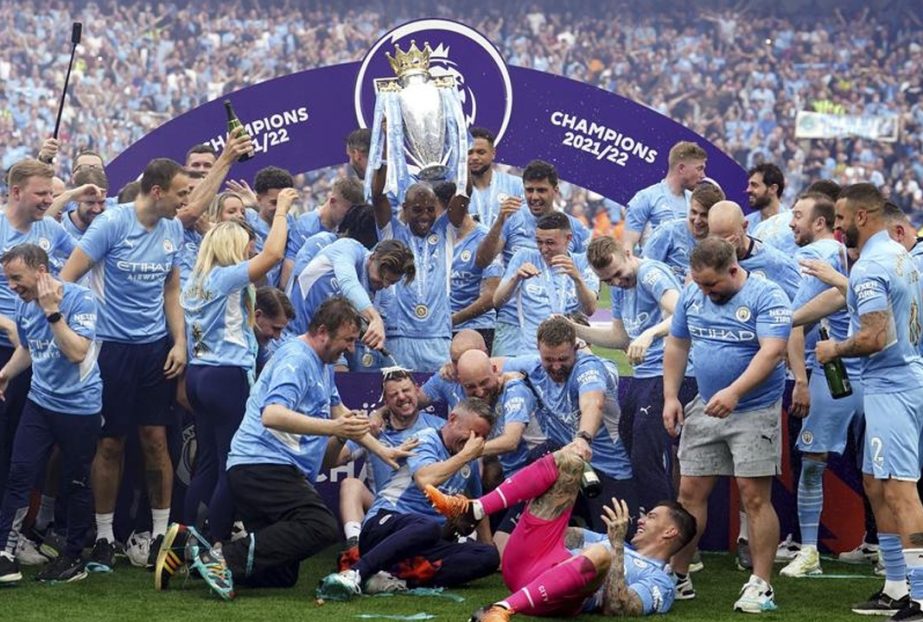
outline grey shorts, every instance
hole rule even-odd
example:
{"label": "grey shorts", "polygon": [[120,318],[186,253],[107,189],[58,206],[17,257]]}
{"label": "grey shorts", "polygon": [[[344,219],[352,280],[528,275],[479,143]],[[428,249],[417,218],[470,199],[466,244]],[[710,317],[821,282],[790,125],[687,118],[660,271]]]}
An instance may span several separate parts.
{"label": "grey shorts", "polygon": [[678,453],[681,476],[717,476],[762,477],[779,475],[781,467],[781,400],[769,407],[744,412],[736,411],[724,419],[707,416],[704,412],[705,403],[698,394],[685,408],[685,421],[681,435]]}

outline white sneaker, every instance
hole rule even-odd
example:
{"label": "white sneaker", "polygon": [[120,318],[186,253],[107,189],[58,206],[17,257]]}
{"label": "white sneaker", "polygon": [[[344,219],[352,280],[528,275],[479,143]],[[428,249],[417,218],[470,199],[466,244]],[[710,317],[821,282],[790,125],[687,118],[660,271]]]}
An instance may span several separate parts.
{"label": "white sneaker", "polygon": [[150,553],[151,539],[151,533],[147,531],[143,532],[134,532],[134,530],[125,542],[124,549],[126,555],[133,566],[143,568],[148,566],[148,561]]}
{"label": "white sneaker", "polygon": [[798,578],[808,576],[822,574],[817,548],[813,546],[804,546],[797,554],[780,572],[782,576]]}
{"label": "white sneaker", "polygon": [[688,571],[690,573],[695,573],[700,571],[704,569],[704,562],[702,561],[701,552],[698,550],[696,550],[689,566]]}
{"label": "white sneaker", "polygon": [[875,544],[870,544],[863,541],[859,546],[849,551],[838,554],[838,561],[846,563],[861,564],[878,561],[879,545]]}
{"label": "white sneaker", "polygon": [[787,563],[792,561],[797,555],[802,548],[800,544],[792,541],[792,535],[788,534],[785,540],[784,540],[778,545],[775,557],[775,563]]}
{"label": "white sneaker", "polygon": [[337,573],[333,573],[322,579],[317,591],[318,596],[327,600],[348,600],[351,598],[362,594],[361,583],[361,578],[359,574],[356,570],[350,569]]}
{"label": "white sneaker", "polygon": [[366,581],[363,590],[364,594],[393,593],[406,592],[408,588],[406,581],[400,579],[384,571],[379,571]]}
{"label": "white sneaker", "polygon": [[753,574],[750,579],[741,589],[740,596],[734,604],[734,610],[749,613],[755,613],[757,614],[776,610],[777,608],[773,599],[773,592],[771,587]]}
{"label": "white sneaker", "polygon": [[677,580],[675,592],[675,600],[693,600],[696,596],[690,573],[683,577],[676,576]]}
{"label": "white sneaker", "polygon": [[21,565],[31,566],[42,565],[48,562],[48,558],[40,553],[37,545],[26,537],[20,534],[18,541],[16,553],[16,559]]}

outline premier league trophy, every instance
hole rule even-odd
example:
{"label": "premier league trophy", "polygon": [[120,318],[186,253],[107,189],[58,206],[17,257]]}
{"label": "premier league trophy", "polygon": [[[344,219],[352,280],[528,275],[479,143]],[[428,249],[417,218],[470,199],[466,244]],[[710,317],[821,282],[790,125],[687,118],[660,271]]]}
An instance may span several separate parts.
{"label": "premier league trophy", "polygon": [[430,70],[430,56],[433,50],[427,42],[421,51],[412,40],[410,48],[405,52],[395,45],[394,56],[386,54],[396,77],[375,79],[376,101],[366,182],[369,195],[371,178],[383,161],[387,160],[387,175],[385,192],[401,201],[408,186],[417,181],[455,181],[458,187],[464,189],[467,178],[467,130],[455,79],[450,75],[433,75]]}

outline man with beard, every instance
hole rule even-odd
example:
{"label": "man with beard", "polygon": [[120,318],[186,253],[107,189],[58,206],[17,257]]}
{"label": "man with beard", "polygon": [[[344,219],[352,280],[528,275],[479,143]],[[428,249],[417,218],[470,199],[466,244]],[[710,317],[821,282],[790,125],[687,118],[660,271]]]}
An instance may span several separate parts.
{"label": "man with beard", "polygon": [[494,421],[493,412],[484,401],[473,398],[461,401],[451,412],[441,429],[424,429],[417,432],[418,443],[405,463],[379,488],[375,500],[366,517],[359,539],[360,559],[352,569],[329,575],[321,583],[318,592],[321,597],[344,599],[375,591],[380,586],[374,578],[381,571],[387,571],[406,581],[408,586],[456,586],[495,572],[500,558],[491,542],[489,525],[484,519],[477,523],[479,541],[457,542],[457,533],[468,533],[475,527],[472,521],[448,521],[430,506],[423,491],[430,486],[450,495],[465,491],[474,496],[480,496],[481,487],[477,458],[481,456],[485,442]]}
{"label": "man with beard", "polygon": [[[499,215],[478,248],[476,263],[477,267],[486,267],[502,252],[504,265],[508,267],[514,256],[521,249],[538,250],[537,233],[537,223],[542,217],[555,213],[554,202],[558,192],[558,176],[554,166],[541,160],[534,160],[523,170],[523,181],[528,209],[523,209],[517,198],[508,198],[504,202]],[[511,356],[520,353],[521,344],[520,319],[515,298],[498,307],[497,321],[492,352],[496,356]],[[591,234],[584,225],[570,215],[565,215],[569,222],[570,236],[565,249],[568,253],[584,253]],[[531,348],[532,342],[525,345]]]}
{"label": "man with beard", "polygon": [[[67,199],[75,202],[75,208],[62,214],[61,223],[64,229],[77,241],[81,238],[95,218],[105,210],[107,206],[114,204],[115,199],[109,200],[106,196],[108,181],[104,170],[94,167],[85,167],[74,175],[74,181],[78,184],[73,197]],[[97,192],[91,192],[84,187],[91,183]]]}
{"label": "man with beard", "polygon": [[[753,571],[733,609],[757,614],[775,609],[770,579],[779,532],[778,518],[771,503],[772,478],[780,473],[780,413],[785,374],[783,359],[791,326],[791,305],[783,290],[771,280],[751,277],[738,263],[734,247],[726,240],[710,237],[697,244],[689,260],[693,282],[685,287],[676,308],[664,354],[664,424],[671,435],[682,433],[678,454],[681,474],[679,501],[697,520],[697,537],[673,558],[671,566],[678,575],[677,592],[691,599],[695,594],[688,573],[689,564],[706,524],[708,498],[719,476],[735,476],[748,519]],[[694,356],[699,394],[684,410],[679,395],[690,353]]]}
{"label": "man with beard", "polygon": [[651,231],[669,220],[686,217],[688,210],[691,191],[704,179],[707,157],[707,153],[696,143],[682,141],[675,144],[670,150],[668,158],[668,171],[666,177],[659,182],[637,192],[628,204],[623,240],[626,248],[632,249],[640,242],[646,227],[650,226]]}
{"label": "man with beard", "polygon": [[[538,220],[555,211],[555,201],[558,196],[558,174],[553,164],[540,160],[532,160],[523,171],[523,185],[527,209],[522,209],[522,202],[516,197],[508,197],[502,202],[500,212],[478,249],[476,263],[479,268],[485,268],[502,252],[503,263],[507,265],[515,253],[522,248],[537,249],[535,233]],[[585,226],[573,217],[568,215],[573,236],[567,249],[572,252],[585,252],[591,233]],[[504,309],[499,314],[504,316]]]}
{"label": "man with beard", "polygon": [[674,600],[675,584],[667,566],[670,556],[689,542],[695,533],[695,520],[681,505],[671,501],[662,501],[638,519],[637,531],[625,547],[631,516],[627,503],[614,498],[603,509],[606,535],[568,526],[585,466],[582,450],[573,443],[536,461],[480,499],[470,499],[459,495],[449,496],[432,487],[426,489],[428,500],[445,516],[475,519],[527,502],[528,506],[513,532],[502,565],[504,582],[513,593],[503,600],[481,608],[472,615],[469,622],[508,622],[515,613],[535,616],[572,617],[584,612],[599,611],[608,616],[638,616],[668,612]]}
{"label": "man with beard", "polygon": [[614,366],[595,355],[578,351],[575,329],[564,317],[556,316],[543,321],[537,332],[538,354],[507,359],[504,364],[504,371],[516,371],[525,375],[525,381],[537,398],[536,416],[542,431],[552,444],[561,447],[573,442],[579,453],[595,470],[601,485],[601,492],[596,498],[579,500],[577,511],[595,531],[605,531],[605,526],[600,517],[605,501],[614,497],[625,500],[632,513],[638,510],[637,499],[630,461],[623,442],[619,435],[620,409],[618,401],[618,373]]}
{"label": "man with beard", "polygon": [[789,210],[783,208],[780,203],[785,187],[784,175],[777,165],[770,163],[762,163],[748,170],[748,183],[746,192],[749,204],[754,211],[747,215],[748,229],[754,237],[792,256],[797,253],[798,247],[789,227],[790,219]]}
{"label": "man with beard", "polygon": [[509,303],[515,310],[515,325],[506,324],[502,331],[498,328],[497,341],[503,343],[503,353],[508,356],[524,355],[534,352],[536,332],[541,320],[551,315],[578,312],[590,317],[596,310],[599,281],[590,268],[585,253],[572,253],[567,250],[573,237],[568,217],[559,211],[542,216],[535,226],[536,249],[525,248],[518,250],[507,264],[505,273],[494,294],[494,307],[502,308]]}
{"label": "man with beard", "polygon": [[697,242],[709,235],[708,220],[709,211],[713,205],[725,199],[723,191],[713,183],[706,181],[697,185],[691,196],[688,216],[668,221],[653,231],[643,246],[642,256],[668,265],[682,283],[686,282],[689,269],[689,254]]}
{"label": "man with beard", "polygon": [[437,199],[433,189],[423,183],[412,184],[406,191],[402,206],[403,221],[392,215],[391,203],[383,193],[386,170],[384,166],[377,171],[373,191],[373,201],[381,240],[397,240],[410,249],[415,267],[415,276],[412,282],[402,282],[384,292],[380,295],[382,314],[388,318],[386,333],[390,351],[395,361],[414,371],[436,372],[449,357],[452,324],[451,320],[449,290],[451,275],[452,246],[450,227],[460,227],[468,210],[468,197],[460,194],[450,200],[447,211],[437,218]]}
{"label": "man with beard", "polygon": [[333,363],[345,352],[353,348],[359,331],[360,315],[344,297],[332,297],[317,310],[306,333],[284,343],[274,355],[251,391],[244,418],[233,439],[228,460],[228,476],[235,508],[247,528],[248,537],[212,546],[195,528],[173,523],[158,550],[155,568],[155,586],[159,591],[184,564],[197,571],[213,591],[226,600],[234,597],[234,582],[252,587],[291,587],[297,582],[301,561],[328,546],[336,537],[336,521],[313,486],[324,463],[328,438],[334,436],[355,440],[396,468],[395,459],[408,454],[382,445],[369,434],[369,419],[343,406],[334,381]]}
{"label": "man with beard", "polygon": [[[915,485],[920,475],[920,438],[923,427],[923,362],[918,354],[922,330],[920,311],[923,306],[919,274],[905,248],[889,238],[884,212],[885,199],[872,184],[858,183],[843,189],[836,203],[836,226],[848,248],[857,248],[860,254],[849,275],[847,304],[850,314],[851,336],[843,341],[828,340],[817,342],[816,355],[819,363],[824,364],[838,358],[860,357],[866,428],[863,463],[863,484],[878,523],[880,547],[886,573],[886,585],[867,602],[853,607],[855,613],[893,615],[892,620],[920,620],[923,597],[923,508]],[[910,585],[909,597],[905,581],[908,577]]]}
{"label": "man with beard", "polygon": [[496,154],[494,134],[485,128],[473,127],[470,131],[473,141],[468,152],[468,168],[472,181],[472,192],[469,213],[485,228],[491,227],[499,214],[501,205],[506,199],[511,197],[519,199],[520,203],[525,201],[522,179],[494,169],[493,165]]}
{"label": "man with beard", "polygon": [[[376,436],[381,443],[389,447],[400,447],[411,449],[417,443],[412,438],[418,431],[429,428],[440,430],[446,420],[434,415],[420,412],[417,399],[418,389],[410,373],[402,368],[387,368],[382,370],[382,398],[385,404],[381,414],[384,425]],[[374,495],[391,477],[393,468],[373,454],[367,462],[368,486],[356,477],[347,477],[341,481],[339,503],[340,515],[346,540],[346,549],[340,554],[338,564],[340,571],[350,568],[359,558],[359,537],[365,513],[374,501]],[[338,464],[344,464],[359,457],[364,451],[355,443],[349,441],[344,448],[339,438],[331,437],[328,443],[328,451],[339,452]],[[379,583],[379,587],[406,588],[406,583],[398,582],[385,572],[375,580]]]}
{"label": "man with beard", "polygon": [[917,231],[911,222],[908,214],[895,204],[889,201],[885,203],[884,214],[890,237],[902,245],[914,259],[914,265],[923,273],[923,238],[917,237]]}
{"label": "man with beard", "polygon": [[368,128],[358,128],[350,133],[346,139],[346,153],[350,167],[360,180],[364,180],[368,163],[368,158],[371,139],[371,130]]}
{"label": "man with beard", "polygon": [[[794,300],[802,281],[794,254],[786,254],[748,234],[748,223],[739,205],[730,201],[723,201],[713,205],[708,218],[710,235],[725,239],[735,247],[738,264],[752,276],[769,279],[781,286],[790,300]],[[786,411],[799,410],[806,413],[807,377],[803,356],[804,346],[804,333],[802,327],[792,330],[788,343],[790,355],[789,362],[792,377],[787,383],[782,406]],[[746,513],[741,509],[739,513],[739,531],[737,541],[738,567],[742,570],[752,569]],[[789,418],[789,438],[796,439],[798,432],[797,419]],[[787,524],[793,524],[796,516],[785,517]],[[790,214],[785,212],[784,217],[790,219]],[[795,465],[796,472],[800,466]]]}
{"label": "man with beard", "polygon": [[[622,387],[620,435],[630,456],[634,477],[645,484],[638,491],[640,507],[651,508],[659,500],[675,498],[670,457],[671,442],[662,425],[663,395],[663,351],[664,343],[682,286],[667,265],[646,257],[639,258],[611,237],[599,236],[590,243],[587,258],[599,279],[609,284],[612,300],[612,325],[608,327],[587,327],[574,324],[577,335],[590,343],[623,350],[634,367],[634,375],[621,380],[629,386]],[[692,399],[696,392],[694,379],[690,377],[685,380],[680,393],[684,405]]]}
{"label": "man with beard", "polygon": [[[790,361],[798,356],[803,366],[805,358],[812,373],[805,387],[803,378],[796,378],[795,391],[807,391],[809,397],[807,414],[802,408],[793,408],[791,414],[804,418],[796,447],[802,454],[797,501],[798,519],[801,535],[801,548],[793,558],[779,573],[784,576],[797,577],[822,574],[817,546],[819,524],[823,501],[823,476],[829,452],[842,454],[846,447],[848,433],[855,419],[862,416],[862,394],[857,382],[852,396],[835,400],[831,395],[822,367],[812,355],[817,336],[813,329],[807,337],[808,356],[789,347]],[[799,248],[799,261],[823,262],[844,276],[848,273],[845,248],[833,237],[834,203],[824,194],[810,193],[799,198],[791,211],[791,228]],[[792,305],[795,311],[829,288],[826,284],[814,276],[806,273]],[[839,341],[847,337],[849,320],[845,308],[822,320],[831,337]],[[849,377],[858,379],[859,360],[843,358]]]}

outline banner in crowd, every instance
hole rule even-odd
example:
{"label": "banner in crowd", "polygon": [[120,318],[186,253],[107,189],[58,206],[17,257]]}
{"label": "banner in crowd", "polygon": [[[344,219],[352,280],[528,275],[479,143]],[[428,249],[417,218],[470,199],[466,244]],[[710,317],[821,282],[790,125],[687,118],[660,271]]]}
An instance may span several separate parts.
{"label": "banner in crowd", "polygon": [[[207,141],[219,150],[225,142],[226,119],[222,100],[229,99],[252,137],[257,151],[255,159],[235,165],[230,177],[251,179],[259,169],[273,164],[297,173],[345,163],[345,137],[353,130],[371,123],[375,103],[374,80],[394,76],[384,52],[392,52],[396,43],[406,51],[414,40],[432,46],[431,66],[454,77],[468,125],[485,127],[497,133],[497,161],[521,168],[536,157],[555,163],[561,178],[625,205],[637,191],[663,179],[671,146],[683,140],[696,142],[708,152],[707,175],[721,184],[727,195],[746,209],[746,172],[732,159],[700,135],[643,105],[581,82],[525,68],[507,66],[498,51],[483,35],[458,22],[429,18],[402,25],[381,38],[362,61],[309,70],[250,86],[208,103],[166,123],[138,141],[107,166],[110,187],[117,188],[138,177],[149,159],[168,156],[181,161],[190,147]],[[827,470],[826,489],[832,492],[821,535],[825,546],[845,549],[861,531],[860,484],[844,463]],[[729,483],[717,487],[710,502],[709,530],[703,542],[704,548],[726,549],[736,532],[735,490]],[[348,407],[367,411],[379,401],[381,386],[378,374],[337,374],[338,389]],[[172,443],[180,457],[176,500],[181,498],[194,451],[194,435],[190,420]],[[335,512],[339,483],[344,477],[362,475],[361,465],[351,464],[323,473],[317,487]],[[788,468],[773,492],[785,530],[794,514],[796,485]]]}
{"label": "banner in crowd", "polygon": [[800,139],[825,139],[862,138],[886,142],[894,142],[898,140],[900,126],[899,117],[895,115],[875,116],[841,115],[807,111],[798,111],[796,119],[795,136]]}
{"label": "banner in crowd", "polygon": [[536,157],[555,163],[561,178],[624,204],[639,190],[664,178],[670,146],[683,139],[699,143],[708,153],[707,175],[721,184],[727,194],[746,208],[746,173],[735,161],[698,134],[643,105],[599,88],[552,74],[506,65],[499,52],[482,34],[460,23],[439,19],[425,19],[407,23],[386,34],[360,61],[304,71],[244,88],[185,113],[149,133],[117,157],[106,167],[111,188],[118,188],[138,177],[149,159],[168,156],[181,161],[192,145],[207,142],[220,149],[225,142],[226,120],[223,101],[228,98],[256,143],[257,157],[232,169],[232,177],[251,179],[258,170],[271,164],[299,173],[345,163],[345,137],[353,130],[371,124],[375,102],[374,80],[395,76],[384,53],[393,51],[396,44],[406,51],[414,41],[431,45],[430,69],[455,77],[468,125],[485,127],[497,134],[498,161],[521,168]]}

